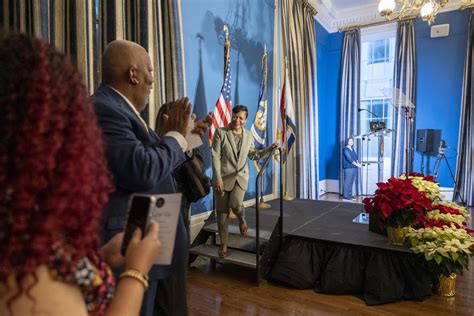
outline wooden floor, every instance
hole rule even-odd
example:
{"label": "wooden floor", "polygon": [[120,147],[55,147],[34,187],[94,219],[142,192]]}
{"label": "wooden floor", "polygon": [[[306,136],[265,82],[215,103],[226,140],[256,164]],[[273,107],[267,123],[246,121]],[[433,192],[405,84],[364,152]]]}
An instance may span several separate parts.
{"label": "wooden floor", "polygon": [[[188,299],[189,315],[474,315],[474,259],[470,263],[470,270],[458,278],[456,288],[456,296],[452,298],[445,298],[435,295],[422,302],[405,301],[378,306],[366,306],[362,300],[354,296],[346,295],[327,295],[319,294],[311,290],[298,290],[274,285],[265,281],[258,287],[254,284],[254,270],[226,264],[217,264],[216,269],[212,268],[209,261],[199,258],[189,270],[188,279]],[[339,197],[330,197],[326,198],[334,200]]]}

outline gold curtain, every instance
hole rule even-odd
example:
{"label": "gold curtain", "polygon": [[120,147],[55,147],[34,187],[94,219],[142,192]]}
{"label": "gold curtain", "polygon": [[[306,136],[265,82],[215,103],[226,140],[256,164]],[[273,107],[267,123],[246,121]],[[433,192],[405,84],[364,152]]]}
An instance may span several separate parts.
{"label": "gold curtain", "polygon": [[98,0],[83,0],[79,1],[69,0],[1,0],[0,26],[7,31],[19,31],[48,41],[58,49],[69,55],[71,59],[77,66],[82,76],[89,93],[93,93],[101,79],[101,56],[107,44],[116,39],[127,39],[143,45],[150,55],[154,70],[154,88],[148,108],[148,112],[144,115],[148,120],[150,126],[154,126],[155,118],[161,104],[185,95],[184,56],[181,15],[181,0]]}
{"label": "gold curtain", "polygon": [[69,55],[74,64],[76,65],[83,77],[84,83],[89,90],[93,92],[94,86],[93,55],[93,46],[94,0],[71,1],[67,0],[3,0],[1,5],[2,9],[2,19],[1,24],[5,31],[15,31],[25,33],[38,38],[42,38],[49,42],[61,51]]}
{"label": "gold curtain", "polygon": [[[155,119],[160,107],[164,103],[185,95],[184,62],[184,53],[182,41],[181,0],[115,0],[111,1],[99,0],[100,55],[105,47],[110,41],[117,39],[126,39],[140,44],[149,52],[154,71],[154,88],[149,103],[147,112],[143,115],[151,127],[155,125]],[[98,68],[100,73],[100,64]]]}
{"label": "gold curtain", "polygon": [[287,60],[291,89],[296,119],[297,134],[296,147],[289,155],[287,161],[287,193],[291,196],[309,199],[318,199],[318,130],[317,115],[318,111],[317,102],[316,65],[316,41],[314,27],[314,15],[318,12],[305,0],[282,0],[280,13],[281,43],[280,68],[285,69],[285,59]]}

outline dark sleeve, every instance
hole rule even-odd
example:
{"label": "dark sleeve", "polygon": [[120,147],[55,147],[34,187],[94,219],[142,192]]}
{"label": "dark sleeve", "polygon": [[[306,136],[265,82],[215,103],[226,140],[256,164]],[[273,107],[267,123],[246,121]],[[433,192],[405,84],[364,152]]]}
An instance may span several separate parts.
{"label": "dark sleeve", "polygon": [[99,124],[102,130],[106,145],[106,150],[108,166],[114,177],[115,182],[118,187],[131,191],[144,191],[152,189],[156,184],[170,176],[176,167],[183,162],[185,158],[181,148],[176,140],[171,137],[164,137],[154,144],[146,147],[141,140],[137,138],[130,120],[126,114],[104,104],[99,102],[95,102],[95,108]]}
{"label": "dark sleeve", "polygon": [[344,147],[343,152],[344,157],[347,162],[351,164],[355,161],[352,156],[347,147]]}

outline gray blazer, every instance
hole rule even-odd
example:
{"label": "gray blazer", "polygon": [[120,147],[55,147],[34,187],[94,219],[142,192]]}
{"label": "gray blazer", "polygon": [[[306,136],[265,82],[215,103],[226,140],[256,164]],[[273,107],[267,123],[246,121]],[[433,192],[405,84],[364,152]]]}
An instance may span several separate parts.
{"label": "gray blazer", "polygon": [[216,130],[212,142],[212,155],[213,177],[213,184],[223,181],[225,191],[231,191],[236,183],[244,190],[248,189],[249,169],[247,159],[256,160],[266,157],[271,154],[272,148],[271,146],[261,150],[256,150],[254,146],[254,141],[250,131],[243,129],[243,137],[239,156],[230,126],[226,126]]}

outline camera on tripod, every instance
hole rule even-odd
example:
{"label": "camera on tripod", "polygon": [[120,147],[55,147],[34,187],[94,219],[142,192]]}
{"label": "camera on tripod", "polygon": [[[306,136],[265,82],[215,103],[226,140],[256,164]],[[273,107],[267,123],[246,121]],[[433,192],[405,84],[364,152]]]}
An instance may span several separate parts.
{"label": "camera on tripod", "polygon": [[438,155],[445,155],[446,148],[447,148],[445,140],[442,140],[441,138],[439,145],[438,151]]}
{"label": "camera on tripod", "polygon": [[[444,161],[452,180],[454,184],[454,188],[456,188],[456,179],[447,157],[446,156],[446,151],[448,148],[455,149],[455,148],[447,146],[446,141],[441,138],[441,130],[431,129],[418,129],[416,135],[416,151],[421,154],[421,173],[424,174],[425,155],[428,156],[437,156],[434,164],[433,169],[432,175],[435,180],[437,180],[440,169],[443,161]],[[459,191],[458,194],[459,198],[462,204],[465,204],[463,198]],[[427,175],[431,174],[430,173],[429,166],[430,159],[428,157],[428,170]]]}

